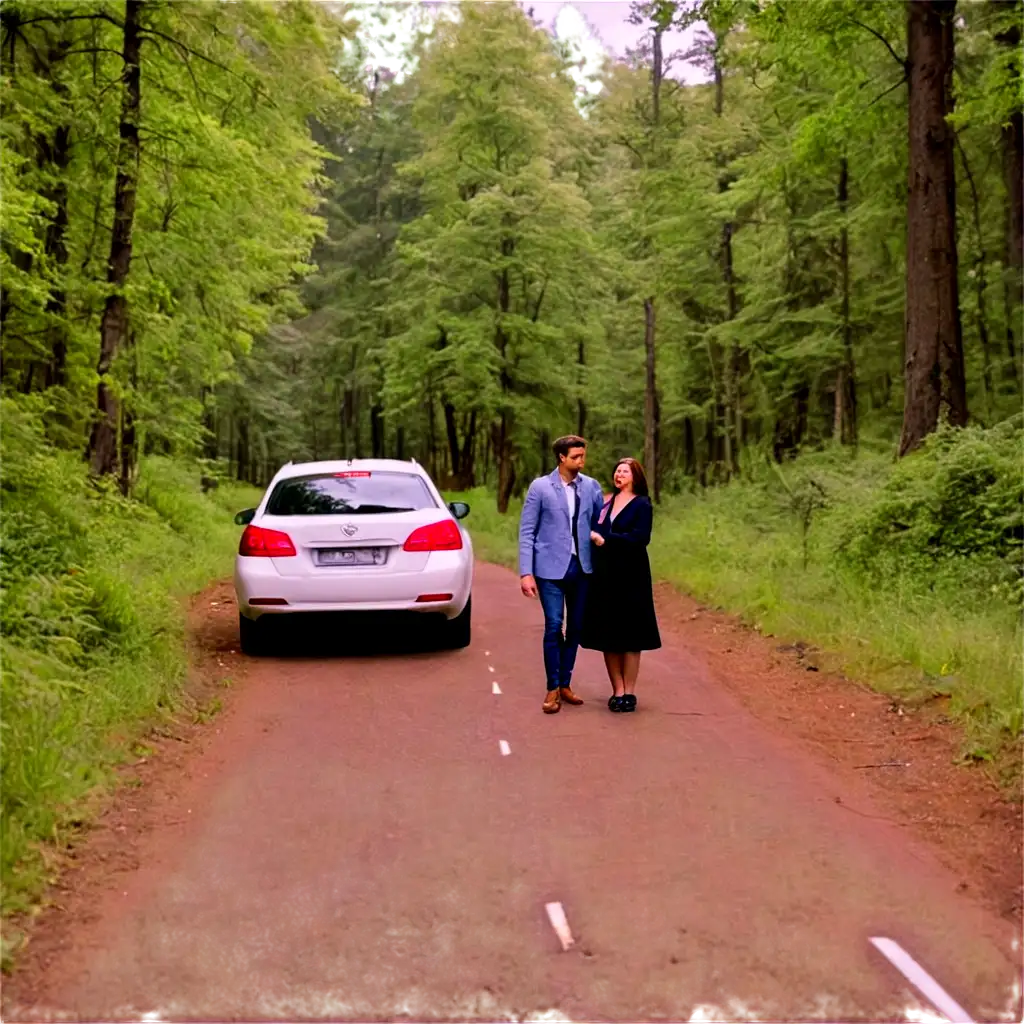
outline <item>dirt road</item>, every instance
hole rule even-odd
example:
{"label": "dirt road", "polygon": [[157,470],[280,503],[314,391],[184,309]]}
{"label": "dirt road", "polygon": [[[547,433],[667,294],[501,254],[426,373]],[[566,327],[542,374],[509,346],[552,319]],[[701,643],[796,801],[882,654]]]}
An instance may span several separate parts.
{"label": "dirt road", "polygon": [[[474,644],[460,652],[275,657],[253,663],[206,750],[191,757],[155,825],[134,846],[133,864],[25,977],[15,977],[5,998],[5,1019],[376,1019],[737,1020],[752,1019],[901,1020],[928,1003],[868,941],[874,935],[894,939],[976,1020],[1019,1019],[1020,954],[1014,927],[974,899],[934,855],[798,745],[768,729],[723,688],[669,628],[664,649],[644,657],[637,714],[610,715],[600,658],[582,653],[575,684],[586,705],[541,714],[540,609],[520,596],[512,573],[481,564],[474,589]],[[561,903],[576,944],[564,952],[544,908]],[[231,615],[222,615],[209,632],[226,650],[233,642]]]}

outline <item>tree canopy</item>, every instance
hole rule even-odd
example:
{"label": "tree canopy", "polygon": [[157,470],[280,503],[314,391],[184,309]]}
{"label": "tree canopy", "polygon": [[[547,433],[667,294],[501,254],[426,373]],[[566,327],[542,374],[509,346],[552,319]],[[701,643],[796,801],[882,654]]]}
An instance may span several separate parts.
{"label": "tree canopy", "polygon": [[[10,2],[3,7],[3,381],[5,401],[42,403],[52,444],[84,451],[96,476],[116,478],[128,494],[140,453],[198,452],[245,481],[262,482],[286,459],[384,454],[424,461],[444,484],[493,486],[500,510],[548,463],[550,440],[571,430],[586,434],[598,458],[641,454],[659,492],[726,481],[755,461],[833,444],[854,448],[864,436],[907,452],[942,422],[994,424],[1018,411],[1021,399],[1021,4],[829,0],[660,0],[632,5],[645,42],[625,59],[606,61],[600,94],[589,98],[572,80],[574,54],[517,4],[469,4],[423,19],[398,75],[369,61],[365,34],[386,30],[386,16],[364,18],[360,31],[335,8],[307,2]],[[684,85],[662,41],[678,27],[696,28],[690,60],[705,80]],[[937,280],[918,254],[941,251],[947,276]],[[943,145],[918,147],[922,131]]]}

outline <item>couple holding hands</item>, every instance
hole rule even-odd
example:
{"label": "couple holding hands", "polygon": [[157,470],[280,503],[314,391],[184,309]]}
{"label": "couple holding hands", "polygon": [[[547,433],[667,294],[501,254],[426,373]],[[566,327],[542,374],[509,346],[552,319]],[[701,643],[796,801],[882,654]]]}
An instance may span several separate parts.
{"label": "couple holding hands", "polygon": [[647,548],[652,534],[653,510],[641,464],[632,458],[621,458],[614,468],[612,493],[606,501],[599,482],[583,474],[586,456],[586,440],[571,434],[558,439],[552,446],[558,464],[552,474],[533,480],[525,498],[519,528],[519,567],[523,595],[540,598],[545,620],[543,650],[548,692],[541,708],[548,714],[558,713],[562,703],[583,704],[570,685],[578,647],[601,651],[613,692],[607,705],[612,712],[633,712],[636,708],[635,691],[641,652],[662,646],[653,603],[652,580]]}

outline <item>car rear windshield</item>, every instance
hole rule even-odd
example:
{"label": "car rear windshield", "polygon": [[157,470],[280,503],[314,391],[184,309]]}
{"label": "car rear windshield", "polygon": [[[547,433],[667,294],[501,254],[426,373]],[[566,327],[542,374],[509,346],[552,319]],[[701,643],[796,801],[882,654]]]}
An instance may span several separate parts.
{"label": "car rear windshield", "polygon": [[321,474],[284,479],[275,488],[267,505],[267,513],[276,516],[304,516],[396,513],[436,507],[436,503],[421,477],[413,474],[397,472],[350,472],[335,474]]}

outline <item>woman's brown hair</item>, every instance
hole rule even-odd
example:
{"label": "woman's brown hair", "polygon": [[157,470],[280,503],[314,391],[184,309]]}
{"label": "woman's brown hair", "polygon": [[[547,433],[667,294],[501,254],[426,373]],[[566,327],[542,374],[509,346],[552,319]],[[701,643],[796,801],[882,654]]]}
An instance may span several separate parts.
{"label": "woman's brown hair", "polygon": [[617,462],[613,471],[613,492],[617,494],[617,490],[614,486],[614,473],[620,465],[625,464],[629,466],[632,476],[632,483],[634,495],[649,497],[649,491],[645,473],[641,464],[634,458],[626,457],[621,459]]}

